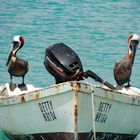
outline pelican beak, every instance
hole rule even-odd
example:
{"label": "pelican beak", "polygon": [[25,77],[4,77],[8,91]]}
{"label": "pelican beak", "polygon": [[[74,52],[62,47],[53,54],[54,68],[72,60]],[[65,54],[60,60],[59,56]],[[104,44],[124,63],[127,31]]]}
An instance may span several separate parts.
{"label": "pelican beak", "polygon": [[130,44],[130,48],[133,53],[132,64],[134,61],[134,60],[136,53],[137,47],[139,43],[139,41],[137,40],[131,40]]}
{"label": "pelican beak", "polygon": [[139,43],[139,41],[137,40],[131,40],[129,45],[131,50],[134,51],[136,51],[137,47]]}
{"label": "pelican beak", "polygon": [[136,53],[137,47],[139,43],[139,41],[137,40],[132,40],[131,42],[133,53],[134,51],[134,55]]}
{"label": "pelican beak", "polygon": [[8,58],[6,65],[7,67],[9,65],[11,57],[12,57],[12,54],[15,54],[19,48],[19,42],[17,42],[13,41],[12,44],[13,44],[11,48],[11,51]]}
{"label": "pelican beak", "polygon": [[13,52],[11,51],[8,58],[6,65],[7,67],[9,65],[11,57],[12,57]]}
{"label": "pelican beak", "polygon": [[19,42],[14,41],[12,42],[13,44],[11,51],[11,52],[16,53],[19,48]]}

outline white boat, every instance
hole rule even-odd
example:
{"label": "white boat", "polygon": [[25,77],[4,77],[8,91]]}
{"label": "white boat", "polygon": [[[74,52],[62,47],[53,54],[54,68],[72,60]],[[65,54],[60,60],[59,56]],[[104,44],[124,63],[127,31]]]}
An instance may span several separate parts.
{"label": "white boat", "polygon": [[12,139],[23,140],[29,139],[36,140],[90,140],[91,138],[105,140],[111,140],[132,139],[139,133],[140,129],[140,90],[134,87],[118,89],[119,90],[112,90],[104,86],[99,86],[84,82],[72,81],[54,85],[49,87],[43,88],[36,88],[31,85],[27,85],[27,91],[22,91],[17,87],[12,93],[9,88],[9,84],[7,84],[0,86],[0,127],[8,137]]}

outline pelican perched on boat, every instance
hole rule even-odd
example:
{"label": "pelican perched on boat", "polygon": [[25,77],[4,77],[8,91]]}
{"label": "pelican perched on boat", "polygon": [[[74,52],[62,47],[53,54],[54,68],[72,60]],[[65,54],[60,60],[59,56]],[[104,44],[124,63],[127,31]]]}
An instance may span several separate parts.
{"label": "pelican perched on boat", "polygon": [[128,36],[128,53],[124,59],[118,62],[116,62],[114,69],[114,77],[118,85],[121,86],[125,84],[126,83],[128,83],[127,87],[131,86],[130,85],[130,79],[132,71],[132,67],[134,62],[136,52],[140,39],[140,37],[136,34],[132,34]]}
{"label": "pelican perched on boat", "polygon": [[23,88],[26,89],[26,87],[24,81],[24,77],[28,71],[28,62],[24,60],[17,57],[16,55],[18,51],[18,50],[22,48],[24,44],[24,37],[20,36],[14,36],[13,39],[12,44],[13,42],[12,48],[7,61],[6,66],[8,67],[8,71],[10,75],[10,89],[13,90],[14,90],[15,86],[16,85],[12,84],[12,76],[18,77],[22,77],[22,84],[17,85],[21,88],[25,87]]}

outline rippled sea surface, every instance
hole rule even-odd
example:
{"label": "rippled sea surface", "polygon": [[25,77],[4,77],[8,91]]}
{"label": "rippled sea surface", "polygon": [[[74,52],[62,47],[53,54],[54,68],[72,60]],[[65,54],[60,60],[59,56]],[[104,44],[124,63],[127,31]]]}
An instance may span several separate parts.
{"label": "rippled sea surface", "polygon": [[[140,4],[139,0],[127,0],[124,2],[120,0],[110,0],[107,2],[103,0],[42,0],[0,0],[1,4],[0,5],[0,85],[7,83],[10,79],[5,65],[11,48],[11,43],[13,36],[18,35],[23,35],[26,40],[24,47],[18,52],[18,56],[25,59],[29,62],[29,71],[25,78],[26,83],[29,83],[41,87],[47,86],[55,83],[53,78],[46,70],[43,65],[45,50],[48,46],[59,42],[63,42],[74,50],[80,57],[84,67],[84,70],[92,70],[101,77],[106,80],[115,85],[116,84],[114,79],[113,74],[114,63],[118,60],[122,59],[127,53],[128,44],[127,44],[128,34],[135,33],[140,35]],[[137,51],[131,79],[131,84],[136,87],[140,88],[140,46]],[[21,82],[21,78],[13,78],[13,82]],[[6,140],[6,138],[1,132],[0,140]]]}

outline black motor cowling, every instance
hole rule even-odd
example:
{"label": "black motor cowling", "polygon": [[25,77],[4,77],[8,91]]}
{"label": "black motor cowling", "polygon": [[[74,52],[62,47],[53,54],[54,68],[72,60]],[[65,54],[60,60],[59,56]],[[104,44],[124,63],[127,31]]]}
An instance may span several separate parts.
{"label": "black motor cowling", "polygon": [[55,44],[46,49],[44,65],[45,65],[45,67],[51,75],[53,75],[56,81],[56,83],[59,83],[74,80],[81,80],[83,76],[83,67],[80,59],[76,53],[70,48],[66,45],[62,43],[59,43]]}

